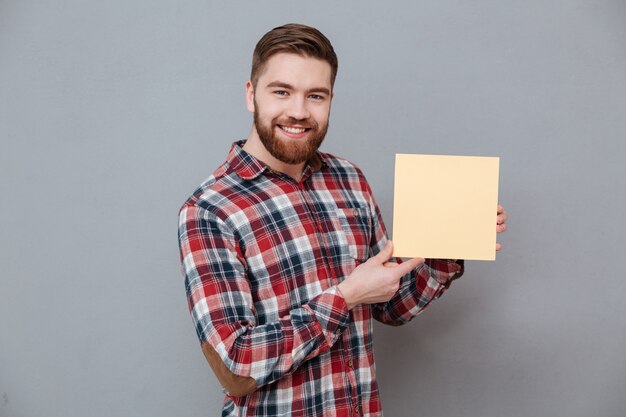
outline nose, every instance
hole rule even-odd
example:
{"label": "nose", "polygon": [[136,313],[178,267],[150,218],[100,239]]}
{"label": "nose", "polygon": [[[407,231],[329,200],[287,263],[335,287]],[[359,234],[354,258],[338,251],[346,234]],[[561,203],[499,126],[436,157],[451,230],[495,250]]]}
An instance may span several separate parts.
{"label": "nose", "polygon": [[306,100],[306,98],[302,97],[295,97],[291,101],[289,106],[287,110],[287,116],[291,117],[291,118],[299,120],[303,120],[309,118],[310,114]]}

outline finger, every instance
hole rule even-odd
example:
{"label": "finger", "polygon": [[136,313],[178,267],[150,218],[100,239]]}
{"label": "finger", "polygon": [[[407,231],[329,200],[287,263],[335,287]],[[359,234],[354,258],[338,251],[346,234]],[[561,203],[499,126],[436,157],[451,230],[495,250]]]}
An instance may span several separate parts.
{"label": "finger", "polygon": [[497,214],[503,213],[505,211],[503,206],[499,204],[498,203],[497,210]]}
{"label": "finger", "polygon": [[497,233],[501,233],[507,230],[507,225],[505,224],[500,224],[496,226],[496,231]]}
{"label": "finger", "polygon": [[497,224],[501,224],[506,222],[508,218],[508,216],[505,211],[497,216]]}
{"label": "finger", "polygon": [[500,251],[502,248],[501,244],[500,243],[496,243],[496,251]]}
{"label": "finger", "polygon": [[425,262],[425,258],[412,258],[402,263],[397,265],[396,269],[398,273],[402,276],[405,275],[410,272],[414,269],[421,264]]}
{"label": "finger", "polygon": [[388,240],[385,245],[378,254],[371,258],[370,257],[370,261],[371,261],[382,264],[386,262],[391,256],[393,251],[393,247],[392,242]]}
{"label": "finger", "polygon": [[384,267],[389,268],[397,268],[397,267],[415,259],[423,259],[421,258],[411,258],[413,259],[408,259],[402,262],[403,263],[389,262],[385,262],[383,265]]}

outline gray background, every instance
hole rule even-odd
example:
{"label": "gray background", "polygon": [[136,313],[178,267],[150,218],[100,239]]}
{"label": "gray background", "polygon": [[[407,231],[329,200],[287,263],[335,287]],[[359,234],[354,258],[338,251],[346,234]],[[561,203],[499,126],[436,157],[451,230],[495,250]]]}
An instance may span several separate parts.
{"label": "gray background", "polygon": [[246,136],[252,123],[243,103],[253,45],[265,31],[291,20],[316,25],[334,42],[340,61],[329,134],[322,149],[347,157],[363,167],[391,228],[393,159],[395,152],[501,156],[500,199],[511,215],[509,232],[499,237],[504,246],[496,262],[468,262],[466,276],[424,314],[400,329],[376,325],[376,353],[383,402],[387,416],[626,416],[626,346],[624,258],[624,160],[626,156],[626,5],[625,1],[402,1],[296,2],[62,1],[4,1],[0,1],[0,262],[0,413],[1,417],[220,415],[222,393],[201,353],[187,309],[176,239],[178,208],[195,187],[223,161],[232,141]]}

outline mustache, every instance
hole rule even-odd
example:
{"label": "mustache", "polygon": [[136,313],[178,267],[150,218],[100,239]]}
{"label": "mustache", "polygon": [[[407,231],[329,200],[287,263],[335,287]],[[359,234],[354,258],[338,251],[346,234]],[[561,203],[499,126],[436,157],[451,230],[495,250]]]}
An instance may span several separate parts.
{"label": "mustache", "polygon": [[319,127],[318,123],[314,120],[309,118],[305,119],[298,119],[290,117],[279,119],[273,119],[273,126],[280,125],[297,125],[301,126],[305,128],[311,128],[316,129]]}

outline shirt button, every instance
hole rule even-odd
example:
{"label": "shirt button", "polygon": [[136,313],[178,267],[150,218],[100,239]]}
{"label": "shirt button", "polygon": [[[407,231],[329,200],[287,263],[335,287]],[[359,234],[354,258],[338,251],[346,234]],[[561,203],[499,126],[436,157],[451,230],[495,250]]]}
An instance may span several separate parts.
{"label": "shirt button", "polygon": [[353,216],[355,217],[359,217],[359,213],[357,209],[353,209],[352,212]]}
{"label": "shirt button", "polygon": [[355,405],[354,410],[357,414],[359,411],[359,406],[357,405]]}
{"label": "shirt button", "polygon": [[347,362],[347,366],[351,368],[353,367],[353,363],[351,359],[350,358]]}

